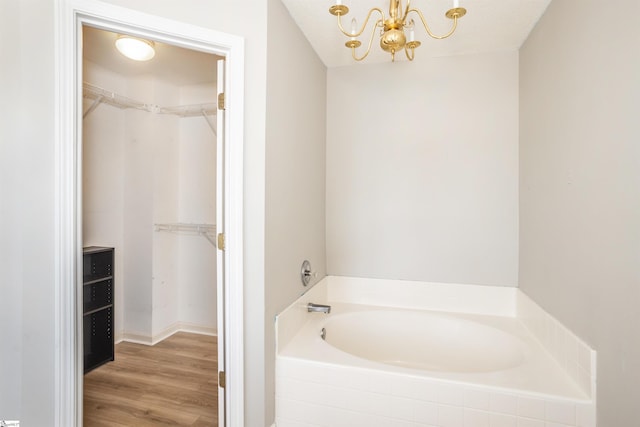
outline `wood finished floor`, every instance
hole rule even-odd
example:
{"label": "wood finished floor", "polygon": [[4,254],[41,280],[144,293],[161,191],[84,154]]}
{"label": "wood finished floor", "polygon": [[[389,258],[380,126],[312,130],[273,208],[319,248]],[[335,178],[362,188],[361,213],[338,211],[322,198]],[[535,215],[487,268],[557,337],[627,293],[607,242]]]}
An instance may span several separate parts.
{"label": "wood finished floor", "polygon": [[149,346],[124,342],[116,345],[115,361],[106,364],[84,375],[84,427],[136,427],[177,426],[208,427],[217,426],[217,337],[179,332],[154,346]]}

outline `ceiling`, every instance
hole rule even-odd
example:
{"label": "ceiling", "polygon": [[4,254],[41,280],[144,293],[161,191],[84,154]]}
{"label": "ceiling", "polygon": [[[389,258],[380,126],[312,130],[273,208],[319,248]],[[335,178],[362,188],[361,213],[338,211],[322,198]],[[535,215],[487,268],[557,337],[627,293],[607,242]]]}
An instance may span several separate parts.
{"label": "ceiling", "polygon": [[[416,62],[426,58],[455,55],[518,50],[547,7],[551,0],[460,0],[460,6],[467,8],[467,14],[459,20],[458,29],[451,37],[443,40],[431,39],[420,26],[416,30],[416,39],[423,43],[416,51]],[[125,58],[115,48],[116,33],[85,26],[83,30],[84,58],[112,71],[128,76],[150,74],[177,85],[214,83],[216,78],[216,61],[219,56],[156,42],[156,56],[148,62],[138,62]],[[347,66],[356,63],[351,56],[351,51],[343,45],[347,39],[342,35],[336,25],[337,18],[329,14],[328,9],[336,0],[281,0],[320,58],[327,67]],[[445,12],[452,7],[453,0],[412,0],[411,6],[422,11],[432,31],[438,34],[446,33],[453,22],[444,16]],[[350,29],[353,16],[361,26],[370,8],[379,6],[388,16],[388,0],[342,0],[351,10],[343,19],[344,28]],[[375,36],[371,53],[362,63],[375,63],[390,62],[390,55],[381,50]],[[366,46],[370,33],[368,31],[359,38]],[[407,61],[406,56],[396,54],[396,61]]]}
{"label": "ceiling", "polygon": [[[551,0],[460,0],[460,6],[467,8],[467,14],[459,20],[456,32],[449,38],[442,40],[431,39],[420,25],[415,31],[416,39],[423,43],[416,51],[416,59],[433,57],[503,51],[518,50],[547,7]],[[321,59],[327,67],[334,67],[352,65],[356,62],[351,58],[351,50],[343,45],[348,39],[337,29],[337,18],[329,14],[328,9],[336,0],[282,0],[293,18]],[[453,0],[413,0],[410,6],[422,11],[433,33],[442,34],[448,32],[452,22],[444,16],[446,11],[452,7]],[[352,18],[356,17],[359,27],[363,24],[369,9],[373,7],[380,7],[388,18],[388,0],[343,0],[343,4],[349,7],[350,11],[343,19],[343,27],[350,31]],[[377,38],[375,36],[370,54],[362,63],[391,62],[391,56],[380,49]],[[368,31],[360,37],[363,45],[361,50],[367,45],[371,33]],[[406,55],[396,55],[396,61],[400,60],[407,61]],[[374,13],[372,20],[380,16]]]}
{"label": "ceiling", "polygon": [[115,47],[115,40],[119,34],[90,27],[83,26],[83,53],[84,59],[91,61],[109,70],[125,76],[153,75],[158,78],[179,86],[188,85],[215,83],[217,70],[216,61],[222,57],[211,54],[183,48],[159,42],[155,42],[156,55],[150,61],[140,62],[128,59],[119,53]]}

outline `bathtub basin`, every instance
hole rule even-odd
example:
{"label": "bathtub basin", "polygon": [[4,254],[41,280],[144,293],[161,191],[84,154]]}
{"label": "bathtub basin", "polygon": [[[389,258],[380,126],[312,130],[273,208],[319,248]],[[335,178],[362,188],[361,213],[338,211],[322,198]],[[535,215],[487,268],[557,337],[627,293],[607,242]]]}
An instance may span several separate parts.
{"label": "bathtub basin", "polygon": [[485,372],[498,371],[520,365],[524,361],[525,344],[522,340],[497,328],[474,321],[441,313],[412,310],[378,310],[347,312],[328,318],[322,323],[325,330],[325,341],[337,349],[358,357],[386,364],[419,370],[447,372]]}
{"label": "bathtub basin", "polygon": [[[410,375],[525,392],[574,399],[586,399],[587,397],[542,346],[523,326],[516,318],[511,317],[464,313],[441,312],[429,310],[400,310],[396,308],[333,302],[331,314],[310,313],[306,321],[288,344],[279,350],[279,356],[323,363],[369,369],[394,374]],[[321,336],[323,327],[326,333],[325,340]]]}

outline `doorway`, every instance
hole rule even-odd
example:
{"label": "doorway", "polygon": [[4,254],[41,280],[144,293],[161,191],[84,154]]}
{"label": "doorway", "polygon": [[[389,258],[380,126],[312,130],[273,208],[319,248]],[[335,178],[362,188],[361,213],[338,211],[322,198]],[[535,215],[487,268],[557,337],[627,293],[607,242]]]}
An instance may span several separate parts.
{"label": "doorway", "polygon": [[84,251],[84,279],[96,258],[96,248],[112,248],[108,258],[111,263],[107,280],[83,280],[84,396],[84,426],[91,427],[109,421],[124,425],[164,423],[183,425],[218,426],[217,346],[225,342],[217,337],[216,234],[217,62],[225,60],[220,56],[145,39],[155,54],[151,60],[137,61],[126,57],[117,50],[116,42],[125,40],[125,35],[83,25],[82,235]]}
{"label": "doorway", "polygon": [[82,142],[81,134],[82,128],[82,25],[152,39],[169,44],[226,57],[224,68],[227,79],[224,86],[227,107],[221,128],[229,145],[221,157],[223,182],[223,208],[219,212],[224,221],[217,221],[218,233],[224,233],[225,251],[217,250],[219,276],[226,292],[219,299],[226,309],[221,313],[224,321],[219,334],[225,335],[224,358],[224,370],[226,374],[225,402],[220,409],[226,414],[225,421],[219,425],[244,425],[243,395],[242,250],[242,151],[243,119],[244,49],[242,39],[227,34],[96,2],[78,2],[66,0],[59,4],[59,12],[56,17],[57,26],[56,109],[58,128],[56,135],[56,177],[55,188],[58,214],[56,218],[56,244],[59,249],[56,253],[57,322],[59,333],[56,337],[56,381],[57,397],[55,426],[82,426],[83,339],[75,332],[81,329],[82,281]]}

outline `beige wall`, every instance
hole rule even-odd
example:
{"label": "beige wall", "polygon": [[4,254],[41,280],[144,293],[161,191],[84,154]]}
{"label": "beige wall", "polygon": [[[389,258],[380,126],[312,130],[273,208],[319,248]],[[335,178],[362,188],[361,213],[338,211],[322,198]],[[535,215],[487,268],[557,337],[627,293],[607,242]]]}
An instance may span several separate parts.
{"label": "beige wall", "polygon": [[564,0],[554,0],[520,52],[520,214],[520,285],[522,290],[595,348],[598,353],[598,420],[601,427],[615,427],[639,425],[638,386],[640,379],[640,128],[638,120],[640,109],[640,26],[625,21],[614,11],[624,11],[624,16],[637,16],[640,9],[638,1],[614,0],[605,4],[593,1],[577,3]]}
{"label": "beige wall", "polygon": [[274,421],[275,399],[275,340],[274,317],[305,291],[300,278],[301,263],[307,258],[318,275],[314,283],[326,275],[325,244],[325,151],[326,129],[326,69],[279,0],[270,0],[268,14],[268,32],[266,146],[265,309],[265,358],[266,420],[268,426]]}
{"label": "beige wall", "polygon": [[327,260],[329,274],[336,275],[457,283],[517,286],[518,207],[518,52],[489,54],[417,59],[413,62],[365,64],[329,69],[328,76],[327,200]]}

